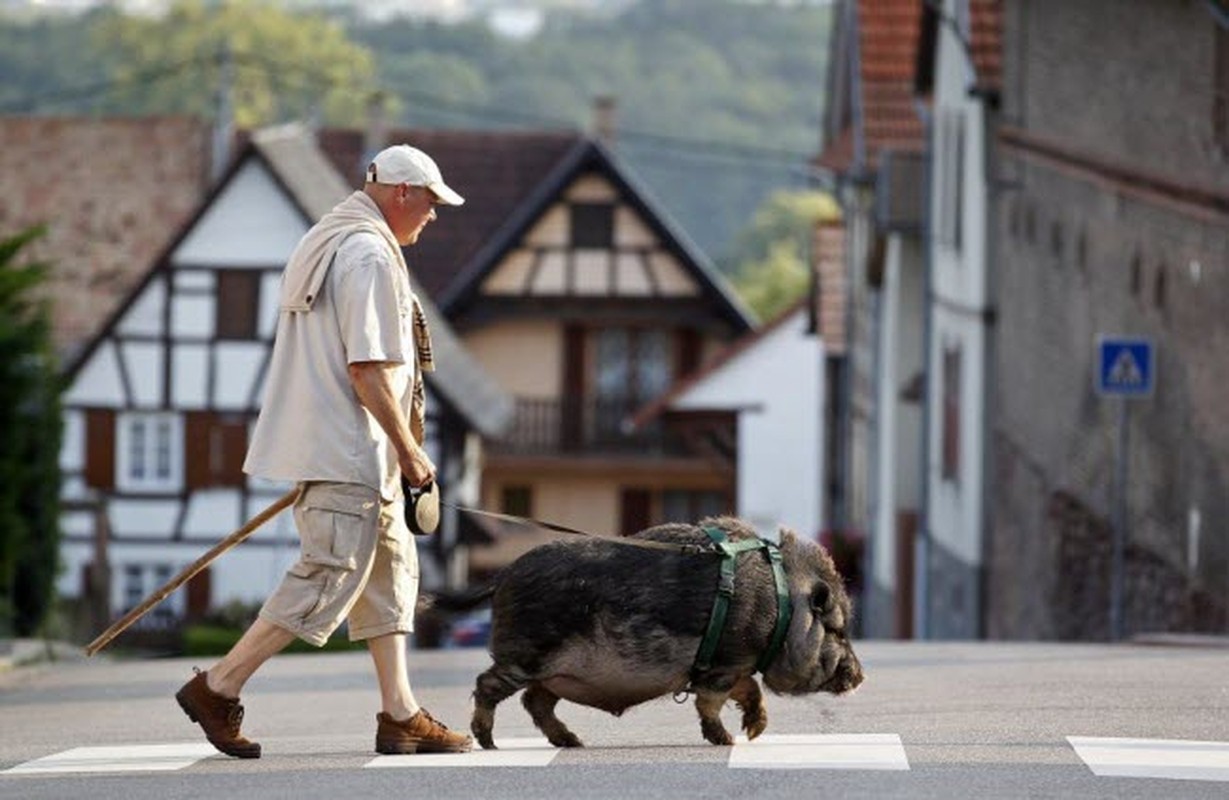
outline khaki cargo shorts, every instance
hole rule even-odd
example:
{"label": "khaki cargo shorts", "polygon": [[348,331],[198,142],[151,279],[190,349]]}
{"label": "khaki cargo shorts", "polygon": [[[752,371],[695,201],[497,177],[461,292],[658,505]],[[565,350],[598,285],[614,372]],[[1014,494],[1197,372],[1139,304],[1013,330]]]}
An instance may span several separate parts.
{"label": "khaki cargo shorts", "polygon": [[376,490],[359,484],[314,482],[303,484],[293,512],[301,543],[301,555],[260,610],[261,618],[286,629],[310,644],[322,646],[343,620],[347,620],[350,641],[359,641],[391,633],[411,633],[419,583],[419,567],[415,544],[405,523],[403,501],[382,502]]}

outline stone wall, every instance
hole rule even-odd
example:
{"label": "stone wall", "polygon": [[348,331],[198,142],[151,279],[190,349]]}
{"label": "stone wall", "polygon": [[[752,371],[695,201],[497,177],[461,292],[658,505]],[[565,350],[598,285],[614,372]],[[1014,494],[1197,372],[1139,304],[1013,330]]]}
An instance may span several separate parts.
{"label": "stone wall", "polygon": [[[1127,520],[1127,632],[1224,629],[1229,587],[1229,503],[1225,491],[1229,458],[1229,406],[1222,397],[1229,382],[1229,198],[1229,168],[1214,141],[1212,121],[1215,24],[1203,4],[1139,0],[1127,15],[1111,0],[1009,2],[1006,16],[1003,124],[1056,144],[1060,157],[1043,158],[1019,148],[1000,147],[998,172],[1011,186],[1000,189],[995,213],[996,251],[993,261],[999,299],[993,404],[992,507],[987,553],[987,634],[996,638],[1102,638],[1108,634],[1108,528],[1118,503],[1114,486],[1121,402],[1095,392],[1095,345],[1099,333],[1151,337],[1156,349],[1156,389],[1150,398],[1129,401]],[[1194,199],[1181,196],[1188,188],[1204,192]]]}

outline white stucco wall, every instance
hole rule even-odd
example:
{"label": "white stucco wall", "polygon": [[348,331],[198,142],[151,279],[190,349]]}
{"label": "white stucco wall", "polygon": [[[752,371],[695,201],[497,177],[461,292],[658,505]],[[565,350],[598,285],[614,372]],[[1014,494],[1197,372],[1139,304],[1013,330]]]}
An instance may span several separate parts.
{"label": "white stucco wall", "polygon": [[897,514],[902,509],[918,510],[921,493],[921,403],[907,403],[901,399],[902,388],[923,369],[924,253],[917,239],[896,234],[888,239],[882,305],[877,407],[878,413],[875,507],[873,519],[873,569],[877,584],[886,589],[893,589],[897,583],[896,566],[899,557],[912,555],[896,553]]}
{"label": "white stucco wall", "polygon": [[[932,251],[934,300],[931,305],[930,378],[931,405],[928,423],[929,448],[928,481],[928,530],[935,541],[972,567],[982,562],[982,536],[985,475],[987,326],[985,313],[989,304],[989,273],[986,261],[988,188],[985,178],[985,130],[980,98],[970,98],[968,88],[974,81],[967,58],[951,31],[943,28],[940,38],[934,107],[936,116],[959,113],[963,120],[963,161],[961,169],[961,240],[958,248],[935,241]],[[943,376],[942,371],[944,351],[955,347],[961,354],[959,475],[953,480],[942,477]],[[932,187],[932,208],[939,202],[939,180]],[[959,0],[947,0],[946,5],[952,15]],[[934,172],[940,175],[946,167],[936,160]]]}
{"label": "white stucco wall", "polygon": [[309,226],[291,204],[265,168],[255,159],[249,159],[175,250],[171,260],[173,265],[201,266],[214,265],[230,268],[263,267],[283,264]]}
{"label": "white stucco wall", "polygon": [[763,535],[774,536],[779,525],[784,525],[807,537],[817,536],[823,526],[821,492],[823,482],[824,350],[821,340],[805,332],[807,320],[805,310],[798,311],[762,338],[692,386],[670,405],[676,410],[739,410],[737,513],[757,526]]}

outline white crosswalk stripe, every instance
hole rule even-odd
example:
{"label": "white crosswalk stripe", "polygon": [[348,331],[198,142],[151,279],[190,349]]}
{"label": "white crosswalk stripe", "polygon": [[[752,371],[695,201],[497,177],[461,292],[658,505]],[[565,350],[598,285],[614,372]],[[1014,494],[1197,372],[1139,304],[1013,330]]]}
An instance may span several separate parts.
{"label": "white crosswalk stripe", "polygon": [[1068,741],[1091,771],[1098,776],[1177,779],[1215,781],[1229,781],[1229,742],[1068,736]]}
{"label": "white crosswalk stripe", "polygon": [[158,744],[79,747],[19,764],[3,772],[3,774],[28,774],[108,772],[172,771],[186,767],[204,758],[218,754],[217,750],[209,743],[180,743],[176,744]]}
{"label": "white crosswalk stripe", "polygon": [[467,753],[455,754],[450,753],[379,756],[366,764],[364,768],[411,768],[540,767],[548,766],[560,752],[545,739],[546,738],[513,738],[496,740],[497,750],[475,750]]}
{"label": "white crosswalk stripe", "polygon": [[900,737],[895,734],[855,734],[783,735],[765,734],[752,741],[739,736],[727,762],[730,768],[779,769],[877,770],[906,770],[910,768]]}

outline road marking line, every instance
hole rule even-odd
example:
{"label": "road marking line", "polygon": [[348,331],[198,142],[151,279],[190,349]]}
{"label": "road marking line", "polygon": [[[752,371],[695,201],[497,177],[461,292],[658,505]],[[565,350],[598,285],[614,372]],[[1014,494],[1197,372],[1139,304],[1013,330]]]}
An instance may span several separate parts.
{"label": "road marking line", "polygon": [[1221,781],[1229,781],[1229,743],[1205,741],[1092,737],[1067,736],[1067,740],[1094,775],[1104,776]]}
{"label": "road marking line", "polygon": [[3,772],[3,774],[36,774],[59,773],[144,771],[169,771],[181,769],[219,752],[211,745],[196,743],[116,746],[79,747],[19,764]]}
{"label": "road marking line", "polygon": [[363,766],[367,768],[514,767],[543,767],[549,765],[559,751],[543,737],[529,738],[512,738],[496,740],[497,750],[476,750],[466,753],[430,753],[407,755],[381,755]]}
{"label": "road marking line", "polygon": [[744,736],[738,737],[729,757],[728,766],[734,768],[777,769],[821,769],[910,770],[909,764],[900,738],[897,734],[848,734],[782,735],[766,734],[748,742]]}

